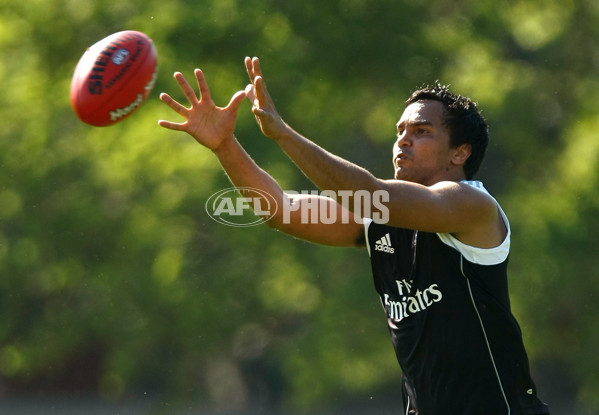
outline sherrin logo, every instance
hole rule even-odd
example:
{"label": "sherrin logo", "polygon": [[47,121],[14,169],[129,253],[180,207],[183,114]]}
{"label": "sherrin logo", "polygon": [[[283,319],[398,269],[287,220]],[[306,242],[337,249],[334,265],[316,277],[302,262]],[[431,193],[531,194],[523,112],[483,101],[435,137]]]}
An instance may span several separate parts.
{"label": "sherrin logo", "polygon": [[226,188],[217,192],[210,196],[206,202],[205,207],[206,211],[211,218],[217,222],[228,226],[239,227],[247,227],[261,224],[269,220],[276,214],[278,207],[275,199],[268,193],[259,189],[248,187]]}

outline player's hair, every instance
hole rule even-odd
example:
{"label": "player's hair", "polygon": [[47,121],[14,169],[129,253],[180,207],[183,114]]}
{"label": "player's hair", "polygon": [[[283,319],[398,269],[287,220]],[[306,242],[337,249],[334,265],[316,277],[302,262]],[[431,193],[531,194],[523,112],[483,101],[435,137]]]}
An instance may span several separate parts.
{"label": "player's hair", "polygon": [[452,148],[456,148],[462,144],[466,143],[471,145],[472,152],[463,167],[466,179],[470,180],[478,170],[485,155],[489,140],[487,123],[479,111],[476,103],[469,98],[450,92],[448,86],[442,85],[437,80],[433,86],[426,86],[414,92],[406,101],[406,106],[418,101],[427,100],[435,100],[441,102],[445,108],[444,119],[444,124],[448,129],[450,136],[450,144]]}

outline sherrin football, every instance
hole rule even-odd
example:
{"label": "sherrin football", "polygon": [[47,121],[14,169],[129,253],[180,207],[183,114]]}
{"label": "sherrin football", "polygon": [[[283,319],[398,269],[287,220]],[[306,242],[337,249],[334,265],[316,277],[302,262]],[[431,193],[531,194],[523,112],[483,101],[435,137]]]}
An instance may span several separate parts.
{"label": "sherrin football", "polygon": [[155,47],[151,39],[142,32],[129,30],[115,33],[99,41],[87,49],[76,66],[71,83],[70,93],[71,103],[76,114],[83,122],[95,126],[108,126],[121,121],[132,114],[146,100],[154,85],[157,74],[157,55]]}

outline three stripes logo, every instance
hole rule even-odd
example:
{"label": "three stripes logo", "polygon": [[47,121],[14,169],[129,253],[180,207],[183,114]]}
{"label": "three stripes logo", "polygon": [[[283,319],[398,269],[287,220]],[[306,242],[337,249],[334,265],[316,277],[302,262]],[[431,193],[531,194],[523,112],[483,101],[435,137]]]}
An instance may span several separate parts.
{"label": "three stripes logo", "polygon": [[375,242],[375,250],[392,254],[394,253],[394,249],[391,244],[389,233],[388,233]]}

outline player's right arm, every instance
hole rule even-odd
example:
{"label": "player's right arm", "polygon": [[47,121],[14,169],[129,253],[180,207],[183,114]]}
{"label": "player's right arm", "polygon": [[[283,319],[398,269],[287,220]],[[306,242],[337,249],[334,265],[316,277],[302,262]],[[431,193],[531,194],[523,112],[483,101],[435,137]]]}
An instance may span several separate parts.
{"label": "player's right arm", "polygon": [[[235,138],[231,138],[223,141],[220,146],[213,150],[232,183],[238,188],[247,187],[257,188],[265,192],[273,198],[278,208],[274,216],[266,222],[271,227],[298,238],[321,244],[336,246],[352,246],[363,245],[363,226],[357,217],[334,200],[320,195],[287,193],[283,191],[274,178],[259,166],[255,162]],[[336,219],[331,223],[327,220],[321,221],[322,216]]]}
{"label": "player's right arm", "polygon": [[[209,88],[201,71],[196,69],[195,74],[200,92],[199,99],[182,74],[176,73],[175,78],[192,106],[188,109],[167,94],[161,94],[160,99],[176,112],[185,118],[185,122],[179,123],[162,120],[158,124],[165,128],[188,133],[201,144],[214,152],[232,183],[237,187],[249,187],[259,189],[272,197],[279,208],[273,217],[267,221],[268,225],[296,237],[317,243],[338,246],[354,246],[363,244],[363,227],[353,214],[331,199],[317,195],[286,194],[276,181],[266,171],[259,167],[239,143],[234,135],[237,111],[245,96],[243,91],[236,93],[225,108],[217,107],[211,99]],[[338,219],[332,223],[322,223],[319,214],[314,214],[313,218],[306,214],[311,208],[313,212],[316,205],[318,212],[322,211]]]}

